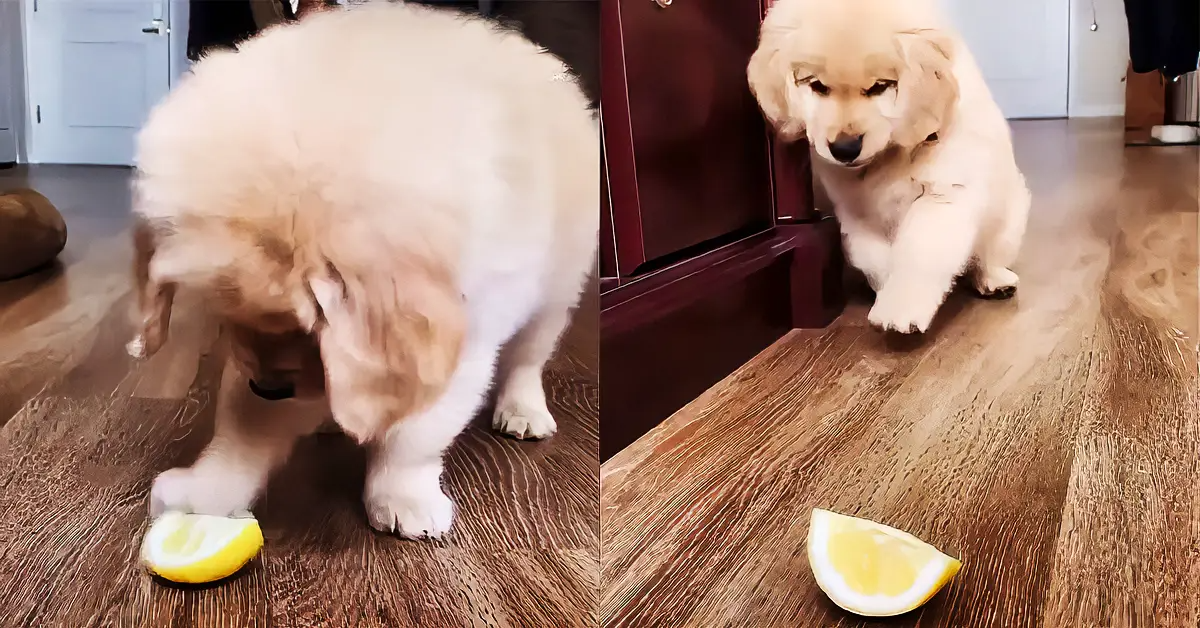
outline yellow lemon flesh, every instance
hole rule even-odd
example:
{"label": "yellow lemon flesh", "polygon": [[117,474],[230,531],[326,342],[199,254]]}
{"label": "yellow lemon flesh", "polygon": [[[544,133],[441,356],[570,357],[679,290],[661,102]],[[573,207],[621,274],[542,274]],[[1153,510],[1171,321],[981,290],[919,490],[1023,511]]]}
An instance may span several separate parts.
{"label": "yellow lemon flesh", "polygon": [[812,515],[807,547],[810,564],[818,585],[839,607],[861,616],[885,617],[903,614],[918,608],[936,594],[960,569],[961,563],[909,534],[884,525],[815,508]]}
{"label": "yellow lemon flesh", "polygon": [[152,523],[144,538],[141,553],[142,561],[150,571],[170,581],[181,583],[207,583],[222,579],[237,572],[259,552],[263,545],[263,536],[257,520],[253,518],[233,518],[170,512],[164,514]]}

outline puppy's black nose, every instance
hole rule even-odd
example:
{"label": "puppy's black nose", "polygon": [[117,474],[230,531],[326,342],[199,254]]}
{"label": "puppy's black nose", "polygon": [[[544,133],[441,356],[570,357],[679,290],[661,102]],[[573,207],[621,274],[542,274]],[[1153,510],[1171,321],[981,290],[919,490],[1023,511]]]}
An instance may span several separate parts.
{"label": "puppy's black nose", "polygon": [[863,135],[853,135],[839,134],[833,141],[829,143],[829,150],[831,155],[840,162],[848,164],[854,161],[861,154]]}

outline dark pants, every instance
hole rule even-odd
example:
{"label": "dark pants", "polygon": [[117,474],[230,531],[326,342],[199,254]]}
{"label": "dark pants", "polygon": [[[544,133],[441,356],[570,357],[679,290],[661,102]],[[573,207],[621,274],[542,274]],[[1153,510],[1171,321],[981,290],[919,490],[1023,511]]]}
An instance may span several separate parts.
{"label": "dark pants", "polygon": [[199,59],[207,49],[232,47],[255,34],[257,30],[249,0],[191,0],[189,4],[188,57],[194,61]]}
{"label": "dark pants", "polygon": [[1142,73],[1160,70],[1168,79],[1196,70],[1200,53],[1200,0],[1125,0],[1125,8],[1129,26],[1130,56],[1134,72]]}

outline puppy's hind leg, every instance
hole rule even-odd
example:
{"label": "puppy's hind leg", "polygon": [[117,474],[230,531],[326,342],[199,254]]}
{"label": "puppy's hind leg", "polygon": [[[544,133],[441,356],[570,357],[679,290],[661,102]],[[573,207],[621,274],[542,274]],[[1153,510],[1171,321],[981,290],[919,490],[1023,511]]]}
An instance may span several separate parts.
{"label": "puppy's hind leg", "polygon": [[972,283],[977,293],[984,298],[997,299],[1011,298],[1015,294],[1020,278],[1010,269],[1017,257],[1024,236],[1031,199],[1027,189],[1022,189],[1014,195],[1000,221],[997,229],[980,233],[971,274]]}
{"label": "puppy's hind leg", "polygon": [[556,304],[552,307],[544,306],[508,344],[505,355],[505,365],[492,424],[496,430],[520,439],[541,439],[551,436],[558,428],[548,408],[543,385],[543,367],[553,354],[559,339],[570,320],[570,308]]}

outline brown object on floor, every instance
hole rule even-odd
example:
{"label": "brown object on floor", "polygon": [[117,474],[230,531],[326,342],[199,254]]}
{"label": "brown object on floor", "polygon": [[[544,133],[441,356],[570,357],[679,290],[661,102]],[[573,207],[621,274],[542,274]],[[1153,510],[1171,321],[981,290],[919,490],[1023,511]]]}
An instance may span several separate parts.
{"label": "brown object on floor", "polygon": [[43,195],[33,190],[21,188],[0,194],[0,281],[20,276],[42,267],[54,260],[66,245],[67,233],[65,221],[53,204]]}
{"label": "brown object on floor", "polygon": [[1134,73],[1131,64],[1127,71],[1125,96],[1126,102],[1124,118],[1126,129],[1144,129],[1147,133],[1152,126],[1164,124],[1166,116],[1167,85],[1161,73],[1157,72],[1143,73]]}
{"label": "brown object on floor", "polygon": [[147,524],[147,492],[156,473],[191,461],[211,437],[214,390],[222,372],[214,329],[184,293],[176,303],[170,339],[156,356],[140,363],[126,356],[123,344],[132,336],[128,172],[119,169],[41,166],[0,172],[0,185],[31,179],[56,198],[73,226],[74,254],[57,276],[0,283],[0,558],[0,626],[112,626],[120,628],[294,626],[339,628],[472,626],[573,628],[596,625],[598,579],[598,296],[593,282],[545,377],[548,402],[561,430],[544,442],[519,442],[492,431],[489,408],[457,441],[446,458],[445,488],[458,508],[454,530],[443,541],[408,541],[375,533],[368,525],[361,501],[366,456],[342,435],[318,435],[302,440],[289,463],[275,477],[256,511],[266,538],[264,553],[236,578],[208,588],[176,588],[155,583],[137,564],[136,551]]}
{"label": "brown object on floor", "polygon": [[1124,149],[1119,121],[1015,121],[1016,155],[1033,191],[1031,222],[1018,267],[1022,285],[1010,301],[980,301],[967,294],[954,294],[926,338],[885,337],[865,324],[870,295],[862,295],[830,329],[792,332],[602,466],[602,626],[784,626],[807,627],[884,625],[848,615],[829,602],[813,580],[805,550],[810,510],[819,506],[905,529],[964,562],[963,571],[925,607],[885,625],[930,628],[1117,627],[1195,628],[1200,622],[1200,419],[1198,373],[1197,225],[1200,148]]}

